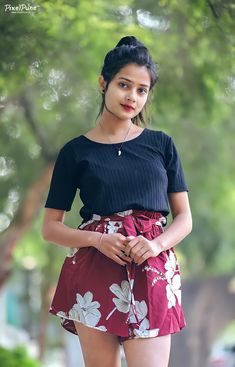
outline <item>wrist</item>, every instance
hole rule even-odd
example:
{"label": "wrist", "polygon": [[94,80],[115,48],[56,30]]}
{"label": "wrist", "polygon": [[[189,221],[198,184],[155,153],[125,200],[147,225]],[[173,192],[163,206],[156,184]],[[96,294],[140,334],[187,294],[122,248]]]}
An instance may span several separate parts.
{"label": "wrist", "polygon": [[152,240],[152,241],[156,246],[159,252],[159,253],[164,251],[165,249],[165,245],[163,241],[162,242],[161,238],[159,238],[160,236]]}
{"label": "wrist", "polygon": [[103,233],[99,232],[92,232],[90,236],[88,238],[89,246],[98,249],[100,245],[100,240],[102,236]]}
{"label": "wrist", "polygon": [[98,233],[98,237],[97,239],[93,245],[93,247],[94,247],[99,251],[101,251],[102,244],[103,238],[105,234],[105,233],[98,232],[97,235]]}

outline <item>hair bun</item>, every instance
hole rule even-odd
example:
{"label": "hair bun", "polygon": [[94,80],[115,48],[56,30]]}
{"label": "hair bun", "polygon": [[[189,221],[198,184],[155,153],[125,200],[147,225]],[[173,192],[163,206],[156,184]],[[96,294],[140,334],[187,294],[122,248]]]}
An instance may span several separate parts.
{"label": "hair bun", "polygon": [[126,36],[122,38],[121,38],[115,47],[119,47],[124,45],[127,46],[134,46],[134,47],[138,46],[145,47],[140,41],[138,41],[136,37],[132,36]]}

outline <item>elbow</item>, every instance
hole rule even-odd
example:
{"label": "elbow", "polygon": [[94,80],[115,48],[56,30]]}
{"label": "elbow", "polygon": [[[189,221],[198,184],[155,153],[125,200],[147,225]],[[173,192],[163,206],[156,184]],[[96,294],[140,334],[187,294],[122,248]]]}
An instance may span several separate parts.
{"label": "elbow", "polygon": [[192,232],[193,226],[192,216],[190,213],[188,220],[187,230],[187,234],[190,234]]}
{"label": "elbow", "polygon": [[193,227],[192,224],[188,226],[187,236],[188,235],[192,232]]}
{"label": "elbow", "polygon": [[42,229],[41,234],[44,241],[50,242],[51,237],[50,234],[51,230],[50,232],[50,228],[48,224],[46,226],[45,222],[42,227]]}
{"label": "elbow", "polygon": [[64,212],[63,211],[49,208],[46,208],[46,209],[41,230],[41,233],[43,240],[54,243],[54,239],[59,237],[57,232],[58,228],[58,223],[63,223],[64,216]]}

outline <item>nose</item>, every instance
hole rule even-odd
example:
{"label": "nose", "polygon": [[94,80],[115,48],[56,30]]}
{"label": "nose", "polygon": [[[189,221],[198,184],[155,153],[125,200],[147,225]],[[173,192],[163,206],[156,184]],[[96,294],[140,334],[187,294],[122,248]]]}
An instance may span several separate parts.
{"label": "nose", "polygon": [[127,100],[134,102],[136,102],[136,94],[134,90],[133,90],[129,91],[129,92],[126,97]]}

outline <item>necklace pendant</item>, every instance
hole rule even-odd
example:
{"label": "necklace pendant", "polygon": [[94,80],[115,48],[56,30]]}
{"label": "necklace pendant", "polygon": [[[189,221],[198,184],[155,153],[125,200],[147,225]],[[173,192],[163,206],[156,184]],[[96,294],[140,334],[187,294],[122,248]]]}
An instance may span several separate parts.
{"label": "necklace pendant", "polygon": [[119,148],[118,152],[118,156],[122,155],[121,154],[121,150]]}

